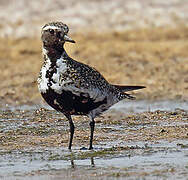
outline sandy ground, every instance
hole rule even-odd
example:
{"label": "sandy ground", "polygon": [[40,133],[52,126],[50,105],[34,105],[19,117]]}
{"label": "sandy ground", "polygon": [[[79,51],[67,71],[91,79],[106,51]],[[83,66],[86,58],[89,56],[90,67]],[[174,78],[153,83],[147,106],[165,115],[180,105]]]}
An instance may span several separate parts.
{"label": "sandy ground", "polygon": [[70,35],[78,42],[74,45],[67,44],[66,48],[70,56],[95,68],[100,71],[109,82],[117,84],[144,85],[146,89],[135,92],[138,99],[182,99],[186,100],[188,95],[188,58],[187,50],[188,46],[187,40],[188,38],[187,27],[188,9],[187,0],[171,0],[167,1],[159,0],[152,1],[148,0],[141,1],[137,0],[99,1],[95,0],[91,2],[86,0],[79,2],[75,0],[65,1],[56,0],[52,1],[35,0],[31,1],[18,0],[20,1],[10,0],[6,1],[2,0],[0,2],[0,38],[0,60],[1,64],[0,68],[1,72],[0,81],[0,106],[11,105],[40,103],[41,99],[37,89],[36,79],[42,63],[40,34],[41,26],[49,21],[56,20],[62,20],[70,26]]}
{"label": "sandy ground", "polygon": [[[88,34],[76,33],[78,34],[69,34],[77,42],[75,45],[67,44],[66,48],[70,56],[95,68],[100,71],[109,82],[116,84],[143,85],[147,87],[146,89],[135,92],[132,93],[139,99],[182,99],[186,100],[188,96],[188,50],[187,52],[188,44],[188,29],[183,26],[175,29],[170,28],[140,29],[121,32],[98,33],[92,32]],[[36,82],[42,62],[41,49],[41,42],[39,38],[21,38],[17,39],[7,38],[2,38],[0,41],[1,72],[0,81],[0,92],[1,106],[12,105],[29,104],[40,103],[41,98],[37,88],[37,82]]]}

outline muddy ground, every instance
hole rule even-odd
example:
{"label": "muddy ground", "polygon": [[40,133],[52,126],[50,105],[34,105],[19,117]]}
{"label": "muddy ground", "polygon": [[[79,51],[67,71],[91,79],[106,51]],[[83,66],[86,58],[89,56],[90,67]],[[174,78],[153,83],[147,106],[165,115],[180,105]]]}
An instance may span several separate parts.
{"label": "muddy ground", "polygon": [[41,109],[34,107],[26,108],[4,110],[0,111],[0,120],[1,124],[0,139],[0,177],[7,179],[79,179],[96,179],[94,180],[104,179],[171,179],[172,177],[182,179],[188,176],[188,157],[187,159],[188,151],[188,112],[177,108],[174,112],[160,111],[127,114],[116,110],[111,110],[96,119],[96,126],[94,142],[94,150],[91,151],[87,150],[89,142],[89,130],[88,119],[85,117],[74,117],[76,129],[71,153],[67,148],[69,135],[69,126],[67,120],[59,113],[53,110]]}
{"label": "muddy ground", "polygon": [[[86,0],[81,3],[75,0],[67,1],[58,0],[52,1],[28,1],[0,0],[0,94],[0,179],[51,179],[69,179],[82,180],[91,179],[95,180],[114,179],[120,180],[125,179],[187,179],[188,175],[188,56],[187,0],[174,0],[168,1],[158,0],[154,1],[146,0],[141,1],[135,0],[119,0],[115,2],[111,0],[94,1],[90,2]],[[37,78],[42,62],[40,34],[41,25],[53,20],[62,20],[70,26],[69,35],[75,40],[77,44],[66,44],[66,50],[71,57],[96,68],[112,84],[144,85],[148,88],[130,93],[138,98],[135,102],[123,101],[96,119],[96,128],[94,138],[94,151],[87,150],[89,139],[89,132],[88,117],[73,116],[76,128],[72,152],[67,151],[67,146],[69,135],[69,124],[63,115],[49,108],[42,99],[37,88]]]}
{"label": "muddy ground", "polygon": [[[115,145],[119,145],[123,142],[138,141],[155,141],[164,140],[171,141],[179,139],[188,139],[188,128],[187,124],[188,116],[187,112],[180,109],[178,109],[173,112],[159,111],[136,114],[135,113],[128,115],[124,112],[120,112],[113,110],[100,116],[96,121],[97,125],[95,133],[95,138],[94,143],[101,145],[116,140],[119,142]],[[21,150],[25,148],[48,147],[67,147],[69,131],[68,123],[65,117],[60,113],[54,111],[41,108],[42,109],[30,110],[3,110],[0,115],[1,119],[1,132],[0,137],[1,143],[0,148],[12,151],[13,150]],[[88,118],[76,116],[74,119],[77,129],[75,133],[75,140],[73,144],[73,150],[75,145],[78,147],[87,146],[88,144],[89,135]]]}

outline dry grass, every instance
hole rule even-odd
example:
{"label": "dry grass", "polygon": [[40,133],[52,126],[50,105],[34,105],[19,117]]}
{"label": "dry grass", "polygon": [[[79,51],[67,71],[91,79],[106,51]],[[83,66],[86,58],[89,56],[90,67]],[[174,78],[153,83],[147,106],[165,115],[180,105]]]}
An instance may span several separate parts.
{"label": "dry grass", "polygon": [[[188,28],[183,26],[175,29],[167,28],[147,29],[143,29],[120,32],[99,32],[101,33],[91,32],[86,34],[78,33],[71,36],[78,42],[74,45],[67,43],[66,48],[71,57],[94,67],[102,73],[109,82],[117,84],[144,85],[148,87],[146,89],[136,92],[136,96],[140,99],[169,99],[180,98],[184,99],[188,97]],[[38,93],[36,80],[42,63],[41,48],[41,43],[40,39],[25,38],[19,39],[5,38],[7,39],[0,39],[0,60],[1,64],[0,89],[0,98],[2,103],[17,104],[38,103],[40,99],[40,94]]]}

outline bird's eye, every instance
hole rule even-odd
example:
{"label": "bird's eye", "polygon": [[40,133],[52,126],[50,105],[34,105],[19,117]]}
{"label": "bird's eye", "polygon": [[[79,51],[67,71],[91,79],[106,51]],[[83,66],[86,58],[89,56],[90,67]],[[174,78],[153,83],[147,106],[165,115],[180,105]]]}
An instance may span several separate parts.
{"label": "bird's eye", "polygon": [[49,29],[50,34],[54,35],[52,34],[54,34],[54,30],[53,29]]}

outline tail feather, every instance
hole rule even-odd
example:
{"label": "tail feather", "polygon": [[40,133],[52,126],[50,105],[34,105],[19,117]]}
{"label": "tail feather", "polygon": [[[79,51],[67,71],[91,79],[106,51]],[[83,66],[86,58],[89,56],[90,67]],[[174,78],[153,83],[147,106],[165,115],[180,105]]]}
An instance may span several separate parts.
{"label": "tail feather", "polygon": [[123,94],[125,95],[127,99],[135,100],[136,98],[133,96],[129,94],[125,93]]}
{"label": "tail feather", "polygon": [[124,92],[128,92],[129,91],[141,89],[146,88],[145,86],[131,86],[117,85],[113,85],[121,91]]}

